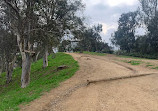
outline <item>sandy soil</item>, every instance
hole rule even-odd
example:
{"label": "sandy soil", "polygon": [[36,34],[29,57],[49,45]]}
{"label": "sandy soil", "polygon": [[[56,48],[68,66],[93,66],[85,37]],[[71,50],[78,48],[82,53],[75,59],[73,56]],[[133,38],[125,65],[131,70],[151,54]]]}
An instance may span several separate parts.
{"label": "sandy soil", "polygon": [[[133,66],[129,64],[121,62],[115,60],[117,57],[107,56],[96,56],[81,54],[76,54],[72,53],[71,55],[79,62],[80,68],[72,78],[62,83],[59,87],[54,89],[48,93],[45,94],[40,98],[30,103],[30,105],[21,107],[21,111],[158,111],[158,70],[151,69],[141,66]],[[117,77],[121,77],[134,75],[145,74],[149,74],[151,73],[155,73],[152,75],[141,77],[111,81],[101,81],[99,80]],[[96,83],[92,83],[87,86],[87,80],[94,81],[99,81]]]}

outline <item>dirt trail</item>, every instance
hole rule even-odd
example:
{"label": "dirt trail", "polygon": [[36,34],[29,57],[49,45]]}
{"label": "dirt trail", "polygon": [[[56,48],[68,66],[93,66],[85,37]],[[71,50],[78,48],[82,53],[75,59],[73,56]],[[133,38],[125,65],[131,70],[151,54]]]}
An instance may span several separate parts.
{"label": "dirt trail", "polygon": [[[71,55],[79,62],[80,68],[72,78],[62,83],[59,87],[54,89],[48,93],[45,94],[40,98],[32,102],[31,102],[29,106],[21,107],[21,111],[158,111],[158,70],[149,69],[141,66],[132,66],[126,63],[115,61],[109,56],[96,56],[81,54],[76,54],[72,53]],[[150,74],[154,73],[153,75],[143,76],[135,78],[120,79],[113,81],[103,81],[112,78],[119,78],[131,76],[136,76],[142,74]],[[87,84],[87,80],[94,81],[98,81],[87,85]]]}

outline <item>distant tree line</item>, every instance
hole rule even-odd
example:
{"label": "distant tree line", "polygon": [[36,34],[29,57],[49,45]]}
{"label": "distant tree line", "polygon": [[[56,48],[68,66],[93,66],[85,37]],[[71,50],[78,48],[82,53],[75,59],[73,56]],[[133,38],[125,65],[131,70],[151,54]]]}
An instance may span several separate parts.
{"label": "distant tree line", "polygon": [[[81,29],[80,30],[75,32],[76,33],[76,37],[81,39],[78,40],[80,41],[72,40],[64,40],[59,47],[59,51],[65,52],[68,48],[70,51],[79,52],[77,51],[81,52],[86,51],[92,52],[109,53],[113,53],[112,47],[109,46],[108,43],[103,42],[102,38],[100,34],[102,31],[102,25],[100,24],[96,25],[90,27],[87,27],[83,25]],[[72,43],[77,45],[76,46],[72,45]],[[67,46],[69,47],[66,47]]]}
{"label": "distant tree line", "polygon": [[[148,58],[158,58],[158,1],[156,0],[139,0],[141,5],[137,11],[126,13],[122,14],[120,18],[119,17],[118,25],[119,25],[117,30],[112,36],[112,43],[119,47],[120,49],[121,50],[117,52],[120,54],[122,54],[134,56]],[[146,33],[143,35],[136,35],[136,31],[137,29],[141,31],[142,29],[143,27],[145,31],[146,29]]]}

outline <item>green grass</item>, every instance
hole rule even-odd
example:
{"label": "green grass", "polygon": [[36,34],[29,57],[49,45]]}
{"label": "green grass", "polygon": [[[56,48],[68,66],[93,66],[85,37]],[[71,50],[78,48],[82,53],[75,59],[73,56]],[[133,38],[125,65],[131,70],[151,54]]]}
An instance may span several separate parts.
{"label": "green grass", "polygon": [[128,61],[130,60],[122,60],[123,62],[130,63],[132,65],[139,65],[143,62],[142,61],[138,61],[132,60]]}
{"label": "green grass", "polygon": [[126,58],[139,59],[146,59],[144,58],[134,57],[130,56],[118,55],[117,56],[122,58]]}
{"label": "green grass", "polygon": [[156,67],[152,67],[152,69],[157,69],[158,71],[158,66]]}
{"label": "green grass", "polygon": [[82,53],[92,55],[103,56],[107,56],[105,55],[107,54],[103,53],[92,52],[85,51]]}
{"label": "green grass", "polygon": [[153,65],[149,65],[151,64],[145,66],[148,67],[155,66]]}
{"label": "green grass", "polygon": [[[48,59],[49,61],[49,65],[46,69],[42,69],[42,60],[40,60],[37,62],[32,64],[31,73],[31,80],[30,85],[26,88],[24,89],[20,88],[20,84],[21,70],[20,68],[15,69],[13,73],[13,82],[8,85],[5,84],[5,73],[2,74],[2,78],[0,78],[0,111],[14,111],[19,110],[19,107],[18,106],[22,104],[26,104],[40,97],[43,93],[51,90],[51,89],[56,87],[59,86],[60,82],[64,81],[64,80],[68,79],[73,76],[75,72],[79,69],[78,62],[74,60],[71,56],[63,53],[58,53],[55,59],[52,59],[50,55]],[[59,71],[56,71],[57,67],[61,65],[67,65],[69,68]]]}

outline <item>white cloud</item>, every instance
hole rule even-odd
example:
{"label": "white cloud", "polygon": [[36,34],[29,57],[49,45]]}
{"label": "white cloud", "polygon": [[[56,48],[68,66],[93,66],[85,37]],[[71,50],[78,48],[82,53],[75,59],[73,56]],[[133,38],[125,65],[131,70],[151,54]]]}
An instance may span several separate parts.
{"label": "white cloud", "polygon": [[115,30],[117,29],[117,24],[107,25],[109,24],[101,23],[103,27],[102,26],[103,30],[103,34],[106,35],[107,35],[107,32],[112,29]]}
{"label": "white cloud", "polygon": [[109,0],[107,1],[108,5],[113,6],[117,6],[123,4],[132,6],[133,5],[139,1],[137,0]]}
{"label": "white cloud", "polygon": [[94,5],[102,3],[102,4],[106,4],[113,7],[114,6],[118,6],[123,4],[127,5],[131,5],[129,6],[136,4],[134,3],[138,3],[138,0],[83,0],[83,2],[87,4],[89,6],[90,5]]}
{"label": "white cloud", "polygon": [[130,11],[135,11],[137,8],[139,4],[139,0],[83,0],[83,1],[86,5],[85,16],[90,19],[87,19],[87,24],[88,22],[90,26],[91,25],[98,24],[99,23],[103,25],[103,32],[101,34],[102,37],[106,42],[111,43],[109,39],[110,39],[111,35],[112,32],[113,34],[115,30],[116,31],[118,25],[118,21],[120,16],[122,13],[126,13]]}

